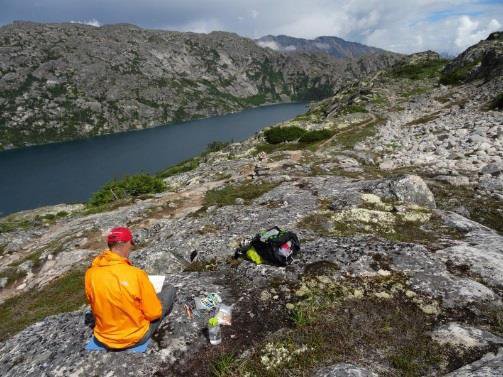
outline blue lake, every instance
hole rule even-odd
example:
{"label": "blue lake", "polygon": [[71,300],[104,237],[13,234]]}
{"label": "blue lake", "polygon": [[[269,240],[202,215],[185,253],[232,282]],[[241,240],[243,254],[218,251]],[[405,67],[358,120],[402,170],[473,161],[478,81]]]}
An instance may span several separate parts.
{"label": "blue lake", "polygon": [[239,141],[245,139],[265,127],[294,117],[306,111],[306,103],[294,103],[259,107],[232,114],[159,127],[145,130],[109,135],[82,140],[31,147],[16,150],[0,152],[0,217],[18,211],[52,204],[80,202],[86,201],[92,193],[109,180],[141,172],[155,173],[169,166],[199,154],[211,141]]}

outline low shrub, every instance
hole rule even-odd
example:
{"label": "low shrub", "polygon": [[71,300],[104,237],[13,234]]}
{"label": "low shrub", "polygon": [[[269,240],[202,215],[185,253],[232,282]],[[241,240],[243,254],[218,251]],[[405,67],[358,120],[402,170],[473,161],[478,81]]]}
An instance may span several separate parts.
{"label": "low shrub", "polygon": [[186,160],[179,163],[175,165],[169,167],[157,174],[161,178],[166,178],[174,175],[193,170],[198,167],[200,162],[199,158],[191,158],[193,159]]}
{"label": "low shrub", "polygon": [[500,93],[491,101],[489,105],[489,109],[494,110],[503,110],[503,93]]}
{"label": "low shrub", "polygon": [[88,207],[97,207],[118,201],[135,197],[146,194],[163,192],[166,188],[164,181],[159,177],[153,176],[146,174],[138,174],[140,175],[128,176],[120,180],[114,180],[108,183],[99,190],[93,194],[87,204]]}
{"label": "low shrub", "polygon": [[332,131],[328,129],[323,129],[321,130],[315,130],[306,132],[299,140],[300,143],[311,143],[325,140],[329,138],[333,135]]}
{"label": "low shrub", "polygon": [[203,155],[209,154],[210,153],[217,152],[223,149],[228,146],[231,142],[215,141],[212,142],[208,144],[206,149],[203,153]]}
{"label": "low shrub", "polygon": [[445,85],[456,85],[461,83],[466,79],[466,75],[464,72],[458,71],[452,71],[454,72],[446,73],[442,74],[440,78],[439,83]]}
{"label": "low shrub", "polygon": [[301,138],[307,131],[299,127],[291,126],[289,127],[276,127],[266,130],[264,134],[266,141],[270,144],[277,144],[285,142],[289,142],[297,140]]}

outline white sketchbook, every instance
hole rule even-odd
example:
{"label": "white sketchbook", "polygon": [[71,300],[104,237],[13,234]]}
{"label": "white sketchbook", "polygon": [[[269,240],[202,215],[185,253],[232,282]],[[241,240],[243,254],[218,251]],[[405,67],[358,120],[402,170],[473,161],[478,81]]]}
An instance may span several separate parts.
{"label": "white sketchbook", "polygon": [[165,280],[165,276],[163,275],[148,275],[149,279],[152,284],[153,285],[156,292],[157,293],[161,292]]}

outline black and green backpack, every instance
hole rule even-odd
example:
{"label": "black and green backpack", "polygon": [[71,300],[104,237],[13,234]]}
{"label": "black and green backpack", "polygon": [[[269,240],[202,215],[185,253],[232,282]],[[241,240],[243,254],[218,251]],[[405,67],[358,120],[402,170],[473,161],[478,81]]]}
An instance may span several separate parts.
{"label": "black and green backpack", "polygon": [[271,264],[279,266],[286,266],[291,263],[300,250],[300,243],[296,234],[290,231],[283,230],[276,226],[270,229],[262,231],[255,235],[251,242],[244,247],[238,249],[241,255],[245,255],[247,250],[252,247],[256,250],[259,255],[266,261]]}

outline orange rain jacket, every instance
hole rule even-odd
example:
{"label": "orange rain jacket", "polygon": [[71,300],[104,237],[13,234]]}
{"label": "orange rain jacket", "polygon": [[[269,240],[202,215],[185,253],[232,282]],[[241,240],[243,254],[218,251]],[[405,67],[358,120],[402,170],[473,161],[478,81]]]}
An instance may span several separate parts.
{"label": "orange rain jacket", "polygon": [[134,345],[142,338],[149,328],[150,322],[159,318],[162,313],[162,307],[153,286],[144,271],[131,265],[129,260],[107,249],[94,259],[90,268],[85,273],[85,292],[96,320],[94,335],[100,342],[111,348],[120,349]]}

